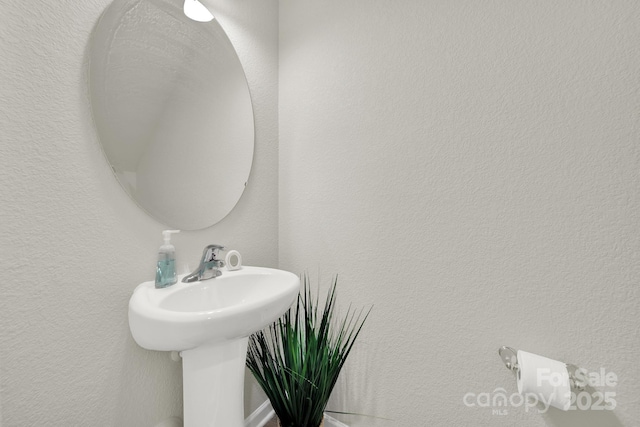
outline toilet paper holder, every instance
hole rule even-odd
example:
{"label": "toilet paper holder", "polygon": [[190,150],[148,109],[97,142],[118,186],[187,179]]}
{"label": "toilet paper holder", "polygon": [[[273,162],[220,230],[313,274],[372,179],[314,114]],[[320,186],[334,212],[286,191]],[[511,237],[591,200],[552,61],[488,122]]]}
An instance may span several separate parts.
{"label": "toilet paper holder", "polygon": [[[503,346],[499,348],[498,352],[505,366],[517,376],[519,372],[519,366],[517,356],[517,350],[511,347]],[[584,384],[577,379],[576,372],[579,368],[572,364],[565,364],[569,375],[570,384],[571,388],[580,391],[584,390]]]}

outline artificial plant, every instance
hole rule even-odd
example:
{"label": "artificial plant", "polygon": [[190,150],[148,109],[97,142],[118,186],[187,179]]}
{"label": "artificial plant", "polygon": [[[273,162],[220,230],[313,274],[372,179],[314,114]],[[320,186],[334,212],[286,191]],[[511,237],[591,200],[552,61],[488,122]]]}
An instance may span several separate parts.
{"label": "artificial plant", "polygon": [[282,427],[317,427],[321,425],[328,400],[337,381],[340,372],[371,310],[354,312],[350,306],[343,318],[337,319],[335,313],[337,277],[333,278],[324,306],[320,311],[317,295],[312,296],[308,277],[305,273],[302,277],[302,288],[294,306],[266,329],[250,335],[246,364],[269,399]]}

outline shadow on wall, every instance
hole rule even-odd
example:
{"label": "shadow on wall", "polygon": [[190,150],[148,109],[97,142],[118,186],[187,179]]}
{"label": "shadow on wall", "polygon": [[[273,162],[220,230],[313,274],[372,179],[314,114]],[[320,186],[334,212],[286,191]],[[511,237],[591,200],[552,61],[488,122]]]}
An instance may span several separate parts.
{"label": "shadow on wall", "polygon": [[118,377],[115,383],[119,397],[117,405],[118,410],[113,419],[113,426],[149,426],[178,427],[182,425],[181,420],[177,415],[182,415],[182,370],[181,363],[171,360],[169,352],[161,352],[144,350],[137,345],[131,336],[130,332],[126,330],[122,334],[118,348],[122,355],[120,361],[120,372],[113,374]]}
{"label": "shadow on wall", "polygon": [[[553,427],[624,427],[612,410],[600,410],[586,409],[582,410],[577,408],[574,410],[564,411],[551,407],[543,414],[543,418],[548,426]],[[593,396],[593,394],[596,390],[588,386],[585,391]]]}

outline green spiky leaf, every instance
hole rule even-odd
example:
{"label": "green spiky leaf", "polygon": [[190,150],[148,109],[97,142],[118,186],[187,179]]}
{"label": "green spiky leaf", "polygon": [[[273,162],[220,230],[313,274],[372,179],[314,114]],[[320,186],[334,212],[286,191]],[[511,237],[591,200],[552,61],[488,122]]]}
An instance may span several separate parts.
{"label": "green spiky leaf", "polygon": [[250,336],[246,364],[269,399],[283,427],[316,427],[320,425],[328,401],[343,366],[371,310],[355,312],[349,307],[345,316],[340,320],[335,318],[337,276],[334,278],[323,308],[319,310],[318,297],[312,296],[308,277],[305,273],[302,277],[302,288],[294,308],[289,309],[285,314],[266,329]]}

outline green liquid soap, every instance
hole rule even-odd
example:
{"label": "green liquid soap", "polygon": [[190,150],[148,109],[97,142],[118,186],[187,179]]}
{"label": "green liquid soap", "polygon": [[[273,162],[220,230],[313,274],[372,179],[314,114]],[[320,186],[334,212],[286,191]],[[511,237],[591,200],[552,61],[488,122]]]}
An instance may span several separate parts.
{"label": "green liquid soap", "polygon": [[163,288],[174,284],[177,282],[175,268],[175,259],[168,259],[166,260],[159,260],[157,264],[156,276],[155,283],[155,288]]}

